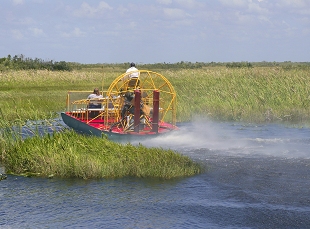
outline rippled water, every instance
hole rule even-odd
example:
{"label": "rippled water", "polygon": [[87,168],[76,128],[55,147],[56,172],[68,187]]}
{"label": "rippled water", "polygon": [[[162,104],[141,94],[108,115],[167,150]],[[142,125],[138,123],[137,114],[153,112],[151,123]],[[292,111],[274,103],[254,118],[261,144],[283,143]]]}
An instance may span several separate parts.
{"label": "rippled water", "polygon": [[[291,128],[275,125],[246,125],[227,123],[214,123],[206,121],[202,123],[184,124],[179,132],[172,135],[141,142],[146,145],[173,149],[202,163],[208,168],[206,172],[196,176],[171,180],[126,178],[120,179],[102,179],[98,180],[27,178],[8,175],[7,179],[0,182],[0,228],[158,228],[309,228],[310,222],[310,129],[304,128]],[[4,168],[0,166],[0,172],[5,173]]]}

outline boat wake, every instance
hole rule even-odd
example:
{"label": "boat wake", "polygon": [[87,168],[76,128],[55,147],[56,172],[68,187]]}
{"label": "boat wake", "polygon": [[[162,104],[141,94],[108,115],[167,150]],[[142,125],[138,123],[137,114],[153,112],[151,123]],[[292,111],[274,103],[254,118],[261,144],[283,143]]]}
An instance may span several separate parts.
{"label": "boat wake", "polygon": [[[189,123],[184,123],[180,125],[180,130],[167,135],[145,140],[138,143],[140,143],[149,147],[155,147],[168,148],[182,152],[188,153],[203,149],[212,154],[218,154],[230,156],[248,156],[255,157],[266,156],[292,158],[310,158],[309,146],[310,147],[309,129],[304,129],[290,128],[272,125],[248,125],[229,123],[216,123],[206,120]],[[139,142],[132,142],[135,144]]]}

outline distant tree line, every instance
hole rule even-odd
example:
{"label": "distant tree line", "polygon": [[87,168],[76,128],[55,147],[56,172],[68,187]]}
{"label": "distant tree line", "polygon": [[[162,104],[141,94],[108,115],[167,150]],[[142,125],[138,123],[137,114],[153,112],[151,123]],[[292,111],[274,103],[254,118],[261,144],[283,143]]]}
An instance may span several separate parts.
{"label": "distant tree line", "polygon": [[[88,64],[84,64],[73,62],[58,61],[48,60],[48,61],[37,58],[34,59],[30,58],[26,58],[23,54],[13,56],[9,55],[6,57],[0,58],[0,71],[11,70],[30,70],[28,69],[37,70],[64,71],[78,70],[83,69],[98,69],[96,70],[105,69],[109,69],[113,70],[118,69],[127,69],[130,64],[129,62],[121,63],[106,63]],[[268,62],[264,61],[260,62],[193,62],[182,61],[175,63],[165,63],[142,64],[136,63],[139,69],[150,69],[154,70],[161,69],[169,69],[173,70],[182,69],[196,69],[208,67],[216,67],[239,68],[266,67],[280,67],[286,70],[295,68],[310,69],[310,62],[293,62],[289,61],[281,62]]]}
{"label": "distant tree line", "polygon": [[[310,69],[310,62],[293,62],[289,61],[281,62],[268,62],[264,61],[260,62],[194,62],[196,63],[190,62],[182,61],[175,63],[169,63],[163,62],[165,63],[142,64],[136,63],[138,69],[172,69],[170,70],[179,69],[196,69],[208,67],[216,67],[239,68],[243,68],[264,67],[279,67],[285,69],[291,69],[295,68]],[[126,63],[120,63],[86,64],[80,64],[75,65],[80,67],[79,68],[99,69],[99,68],[122,69],[127,69],[131,63],[128,62]]]}
{"label": "distant tree line", "polygon": [[6,70],[27,70],[31,69],[36,70],[45,70],[43,69],[54,71],[70,71],[72,70],[72,66],[68,63],[64,61],[57,62],[55,61],[47,61],[37,58],[33,59],[24,57],[24,55],[20,54],[22,55],[17,55],[13,56],[9,55],[6,57],[0,58],[0,69],[1,71]]}

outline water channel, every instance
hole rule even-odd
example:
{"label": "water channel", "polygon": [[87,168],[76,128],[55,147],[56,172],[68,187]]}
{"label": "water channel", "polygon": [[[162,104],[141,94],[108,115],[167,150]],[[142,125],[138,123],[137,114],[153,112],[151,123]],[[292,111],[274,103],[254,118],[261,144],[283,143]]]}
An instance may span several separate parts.
{"label": "water channel", "polygon": [[[148,140],[140,143],[150,147],[171,148],[200,162],[208,168],[203,174],[191,177],[168,180],[145,178],[100,179],[100,180],[30,178],[8,175],[7,179],[0,181],[0,228],[309,228],[310,222],[310,128],[289,127],[275,124],[263,125],[232,123],[213,123],[205,120],[201,122],[182,124],[180,131],[171,135]],[[0,166],[0,173],[5,173],[5,168]]]}

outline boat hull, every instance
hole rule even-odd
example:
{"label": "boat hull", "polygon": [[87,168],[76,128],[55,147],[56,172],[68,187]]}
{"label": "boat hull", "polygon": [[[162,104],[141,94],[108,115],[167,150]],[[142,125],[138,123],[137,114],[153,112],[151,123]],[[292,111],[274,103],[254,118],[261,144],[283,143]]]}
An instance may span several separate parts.
{"label": "boat hull", "polygon": [[68,126],[75,130],[83,133],[88,134],[99,136],[101,137],[102,135],[102,131],[96,128],[91,126],[84,122],[82,122],[75,118],[69,115],[64,112],[61,112],[61,116],[64,123]]}
{"label": "boat hull", "polygon": [[63,122],[69,127],[75,130],[76,131],[86,134],[93,135],[100,137],[105,137],[109,139],[109,140],[118,141],[128,141],[142,139],[159,136],[166,134],[172,131],[178,129],[174,126],[169,124],[164,128],[160,129],[160,131],[156,133],[157,132],[152,132],[150,131],[146,133],[147,132],[126,132],[128,133],[123,132],[119,132],[111,131],[104,129],[100,129],[90,125],[72,116],[68,113],[62,111],[61,115]]}

